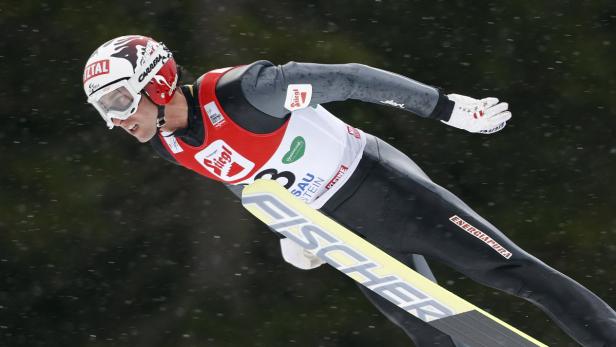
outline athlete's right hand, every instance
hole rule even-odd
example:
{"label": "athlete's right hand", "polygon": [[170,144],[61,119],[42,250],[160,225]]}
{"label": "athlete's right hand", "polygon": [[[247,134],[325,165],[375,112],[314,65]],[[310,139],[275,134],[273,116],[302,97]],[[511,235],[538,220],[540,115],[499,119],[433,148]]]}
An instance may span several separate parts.
{"label": "athlete's right hand", "polygon": [[490,134],[502,130],[506,125],[506,121],[511,118],[511,112],[508,111],[508,104],[504,102],[499,103],[498,98],[489,97],[480,100],[465,96],[456,94],[448,94],[447,98],[454,102],[454,107],[450,119],[442,122],[456,128],[463,129],[473,133],[479,133]]}
{"label": "athlete's right hand", "polygon": [[295,242],[287,238],[285,238],[280,240],[281,252],[283,257],[285,261],[298,268],[305,270],[313,269],[325,263],[324,261],[312,254],[307,251]]}

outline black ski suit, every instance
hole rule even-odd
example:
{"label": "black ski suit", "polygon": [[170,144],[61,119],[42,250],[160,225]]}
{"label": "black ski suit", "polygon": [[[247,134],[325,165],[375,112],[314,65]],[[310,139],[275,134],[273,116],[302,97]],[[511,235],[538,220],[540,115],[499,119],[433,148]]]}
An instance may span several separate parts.
{"label": "black ski suit", "polygon": [[[573,280],[550,267],[518,247],[499,230],[476,213],[456,196],[432,181],[410,158],[382,140],[367,134],[368,141],[358,167],[347,182],[320,210],[396,258],[434,281],[433,275],[422,255],[440,261],[477,282],[525,299],[538,306],[562,329],[583,346],[616,346],[616,313],[601,299]],[[216,93],[223,108],[237,124],[253,132],[270,132],[280,127],[289,115],[289,111],[283,108],[287,84],[310,83],[313,89],[311,105],[350,99],[395,106],[427,118],[447,120],[454,104],[436,89],[399,75],[358,64],[327,65],[292,62],[278,67],[264,60],[229,71],[217,84]],[[371,292],[360,286],[371,302],[392,321],[403,329],[417,346],[462,346],[446,335]],[[183,91],[189,102],[189,127],[173,133],[187,143],[197,145],[204,141],[202,119],[190,89],[184,86]],[[156,136],[150,143],[163,158],[174,161]],[[461,228],[460,220],[482,233],[481,238]],[[228,186],[238,195],[242,187]]]}

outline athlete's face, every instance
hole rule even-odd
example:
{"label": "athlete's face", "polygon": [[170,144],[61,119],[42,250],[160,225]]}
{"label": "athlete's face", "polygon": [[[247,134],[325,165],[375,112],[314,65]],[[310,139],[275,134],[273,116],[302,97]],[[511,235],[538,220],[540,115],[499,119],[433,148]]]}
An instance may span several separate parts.
{"label": "athlete's face", "polygon": [[156,121],[158,110],[156,106],[146,97],[142,95],[136,113],[127,118],[126,120],[112,119],[113,124],[122,128],[131,135],[136,138],[139,142],[144,143],[150,140],[157,132]]}

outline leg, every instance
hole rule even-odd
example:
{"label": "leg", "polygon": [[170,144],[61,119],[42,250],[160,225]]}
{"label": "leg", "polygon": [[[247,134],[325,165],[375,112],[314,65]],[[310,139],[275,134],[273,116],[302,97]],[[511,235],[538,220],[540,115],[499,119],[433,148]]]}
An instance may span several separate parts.
{"label": "leg", "polygon": [[[403,154],[380,140],[377,162],[344,202],[329,208],[326,212],[388,253],[414,253],[433,257],[482,284],[523,298],[535,304],[550,316],[559,327],[584,346],[616,346],[616,313],[602,300],[578,283],[543,263],[517,246],[495,227],[476,213],[458,198],[445,189],[433,183]],[[453,215],[466,222],[460,226],[450,219]]]}
{"label": "leg", "polygon": [[[403,248],[410,249],[417,247],[416,251],[435,257],[479,283],[492,287],[523,298],[535,304],[545,312],[566,332],[584,346],[606,346],[616,345],[616,313],[603,301],[583,286],[540,261],[518,247],[493,226],[468,208],[450,193],[443,190],[438,192],[435,198],[433,190],[416,193],[424,208],[429,208],[433,213],[430,217],[419,220],[408,217],[405,227],[407,234],[400,240]],[[455,215],[466,222],[463,226],[465,230],[448,219]],[[496,242],[500,246],[497,250],[485,236]],[[476,231],[467,226],[472,225]]]}
{"label": "leg", "polygon": [[[372,229],[376,227],[381,228],[390,228],[384,218],[382,206],[387,199],[387,190],[377,185],[371,188],[372,193],[362,197],[352,197],[357,187],[361,186],[367,175],[378,160],[378,152],[375,138],[371,138],[371,150],[366,151],[362,160],[364,169],[358,169],[353,175],[354,184],[345,184],[345,191],[337,193],[335,202],[330,201],[321,211],[333,217],[361,235],[364,228]],[[357,285],[369,300],[379,311],[400,328],[409,336],[416,346],[468,347],[458,342],[452,341],[451,337],[441,332],[432,326],[413,316],[361,285]],[[388,253],[432,281],[436,282],[435,278],[423,256],[412,254],[389,248]],[[409,159],[410,163],[407,167],[411,167],[414,172],[428,179],[419,167]],[[373,203],[378,204],[366,214],[367,219],[363,218],[366,207]],[[372,241],[376,245],[382,248],[387,248],[388,243],[381,243]],[[363,196],[361,193],[356,196]]]}

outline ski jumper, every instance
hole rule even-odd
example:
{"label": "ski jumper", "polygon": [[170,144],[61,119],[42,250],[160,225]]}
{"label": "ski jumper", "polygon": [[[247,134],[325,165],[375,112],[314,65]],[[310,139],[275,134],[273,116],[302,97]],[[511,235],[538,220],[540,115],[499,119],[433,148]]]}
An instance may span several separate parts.
{"label": "ski jumper", "polygon": [[[190,109],[188,130],[153,138],[152,145],[161,156],[195,171],[204,176],[224,182],[236,193],[246,184],[258,178],[275,179],[293,193],[404,263],[430,277],[431,273],[422,255],[441,262],[479,283],[525,299],[539,307],[564,331],[583,346],[616,346],[616,313],[602,300],[587,289],[524,251],[457,197],[431,180],[410,158],[382,140],[345,124],[319,105],[324,102],[353,99],[388,105],[434,119],[446,119],[451,106],[439,91],[399,75],[356,64],[332,65],[293,63],[277,67],[268,62],[261,61],[244,67],[209,72],[193,86],[194,98],[190,97],[191,90],[183,87]],[[403,329],[418,346],[460,346],[449,337],[360,286],[369,299],[391,320]],[[289,96],[293,102],[293,86],[311,85],[312,92],[300,107],[289,113]]]}

